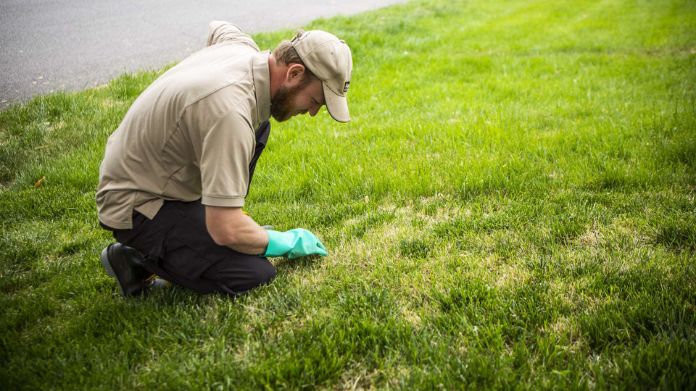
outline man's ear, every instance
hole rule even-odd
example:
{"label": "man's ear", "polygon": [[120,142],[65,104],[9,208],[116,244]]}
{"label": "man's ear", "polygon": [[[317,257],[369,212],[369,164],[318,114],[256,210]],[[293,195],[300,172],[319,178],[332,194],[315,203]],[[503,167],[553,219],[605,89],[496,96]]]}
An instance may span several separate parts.
{"label": "man's ear", "polygon": [[286,82],[290,85],[295,85],[299,83],[303,79],[305,71],[305,66],[301,64],[291,64],[288,68],[286,75]]}

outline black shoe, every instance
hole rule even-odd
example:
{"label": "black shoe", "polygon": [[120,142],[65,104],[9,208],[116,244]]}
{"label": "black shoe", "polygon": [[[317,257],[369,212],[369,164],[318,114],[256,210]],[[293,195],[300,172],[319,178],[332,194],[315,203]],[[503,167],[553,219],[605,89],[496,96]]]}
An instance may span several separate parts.
{"label": "black shoe", "polygon": [[147,285],[147,280],[152,274],[145,269],[142,265],[144,259],[143,255],[133,248],[117,243],[113,243],[102,251],[100,259],[107,273],[118,281],[122,294],[126,297],[143,294]]}

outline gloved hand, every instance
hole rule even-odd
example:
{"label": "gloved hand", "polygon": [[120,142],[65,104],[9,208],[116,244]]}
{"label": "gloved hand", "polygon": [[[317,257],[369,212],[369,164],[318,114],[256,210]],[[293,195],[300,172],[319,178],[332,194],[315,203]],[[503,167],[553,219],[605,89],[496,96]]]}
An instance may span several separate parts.
{"label": "gloved hand", "polygon": [[284,256],[290,259],[311,255],[327,256],[327,252],[324,246],[316,236],[308,230],[298,228],[283,232],[271,230],[267,230],[269,238],[269,244],[263,256],[267,257]]}

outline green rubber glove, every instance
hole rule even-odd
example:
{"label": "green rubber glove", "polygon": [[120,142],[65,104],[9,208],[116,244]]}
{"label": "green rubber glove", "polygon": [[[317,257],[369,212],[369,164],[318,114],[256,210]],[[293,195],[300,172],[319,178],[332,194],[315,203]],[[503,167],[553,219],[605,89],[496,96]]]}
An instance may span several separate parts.
{"label": "green rubber glove", "polygon": [[271,230],[267,230],[269,238],[269,244],[263,256],[268,257],[283,256],[291,259],[311,255],[327,256],[327,252],[325,247],[315,235],[309,231],[304,229],[299,228],[283,232]]}

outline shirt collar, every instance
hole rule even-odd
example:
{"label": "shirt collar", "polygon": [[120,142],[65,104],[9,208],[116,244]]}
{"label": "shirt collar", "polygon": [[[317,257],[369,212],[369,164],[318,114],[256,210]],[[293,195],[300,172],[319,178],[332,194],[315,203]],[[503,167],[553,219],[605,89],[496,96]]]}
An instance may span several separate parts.
{"label": "shirt collar", "polygon": [[254,83],[256,99],[256,112],[258,123],[262,123],[268,120],[270,116],[270,107],[271,103],[270,96],[270,84],[269,61],[270,52],[266,51],[257,53],[253,56],[252,65],[252,72]]}

